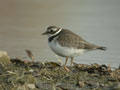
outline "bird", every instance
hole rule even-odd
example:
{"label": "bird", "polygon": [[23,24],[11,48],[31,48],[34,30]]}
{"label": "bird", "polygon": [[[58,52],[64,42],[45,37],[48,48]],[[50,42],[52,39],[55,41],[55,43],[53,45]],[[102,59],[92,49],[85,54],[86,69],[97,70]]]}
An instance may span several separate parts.
{"label": "bird", "polygon": [[76,34],[68,29],[63,28],[56,26],[49,26],[47,29],[42,35],[47,35],[48,37],[48,44],[50,48],[51,48],[53,52],[62,57],[65,57],[66,59],[64,66],[66,67],[67,62],[70,57],[71,59],[70,67],[71,65],[72,67],[73,62],[73,58],[77,56],[79,56],[89,51],[98,50],[104,50],[104,51],[108,48],[101,46],[100,46],[93,44],[90,43],[85,40],[80,36]]}

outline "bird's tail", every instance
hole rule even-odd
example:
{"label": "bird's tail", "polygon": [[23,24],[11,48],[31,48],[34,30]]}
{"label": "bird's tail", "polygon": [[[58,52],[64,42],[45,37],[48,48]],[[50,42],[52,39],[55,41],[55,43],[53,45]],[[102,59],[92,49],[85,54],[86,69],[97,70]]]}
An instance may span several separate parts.
{"label": "bird's tail", "polygon": [[106,47],[99,47],[96,49],[104,50],[104,51],[108,48]]}

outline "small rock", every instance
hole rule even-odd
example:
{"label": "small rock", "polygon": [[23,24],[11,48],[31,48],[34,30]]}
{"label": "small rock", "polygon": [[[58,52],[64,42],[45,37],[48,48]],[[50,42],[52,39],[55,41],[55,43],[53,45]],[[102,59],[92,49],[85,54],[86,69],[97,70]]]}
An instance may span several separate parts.
{"label": "small rock", "polygon": [[18,85],[17,90],[25,90],[26,88],[24,85],[23,86],[19,86]]}
{"label": "small rock", "polygon": [[104,84],[98,84],[102,87],[104,87],[106,85]]}
{"label": "small rock", "polygon": [[78,84],[80,88],[83,88],[85,85],[85,83],[80,81],[79,80]]}
{"label": "small rock", "polygon": [[28,88],[33,89],[35,89],[36,88],[34,84],[27,84]]}
{"label": "small rock", "polygon": [[38,88],[40,90],[53,90],[53,88],[51,84],[46,82],[40,81],[39,81],[35,84],[36,88]]}
{"label": "small rock", "polygon": [[30,69],[29,72],[33,73],[35,71],[32,69]]}
{"label": "small rock", "polygon": [[92,82],[86,82],[88,87],[92,89],[97,88],[99,87],[99,83],[94,82],[90,81]]}
{"label": "small rock", "polygon": [[3,66],[7,65],[11,63],[10,61],[10,57],[8,55],[6,51],[0,51],[0,64],[4,65]]}
{"label": "small rock", "polygon": [[4,56],[8,56],[7,52],[5,51],[0,51],[0,58]]}

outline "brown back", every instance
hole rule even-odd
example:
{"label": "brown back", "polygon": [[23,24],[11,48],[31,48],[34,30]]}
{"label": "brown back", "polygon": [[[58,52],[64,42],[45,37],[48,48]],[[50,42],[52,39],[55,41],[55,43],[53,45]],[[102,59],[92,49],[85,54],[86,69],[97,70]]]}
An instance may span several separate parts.
{"label": "brown back", "polygon": [[91,49],[89,50],[94,49],[95,49],[99,47],[100,46],[97,46],[93,44],[88,43],[88,42],[83,39],[78,35],[69,30],[65,29],[63,29],[60,33],[57,39],[58,40],[60,45],[67,47],[73,47],[77,49]]}

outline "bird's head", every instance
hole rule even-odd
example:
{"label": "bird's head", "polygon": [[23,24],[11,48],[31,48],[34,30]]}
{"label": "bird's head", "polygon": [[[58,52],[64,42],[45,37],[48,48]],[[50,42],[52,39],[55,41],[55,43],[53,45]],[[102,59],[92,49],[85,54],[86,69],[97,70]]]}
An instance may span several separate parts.
{"label": "bird's head", "polygon": [[48,37],[50,37],[56,35],[61,32],[62,28],[60,28],[56,26],[49,26],[46,31],[47,32],[45,32],[41,35],[48,35]]}

